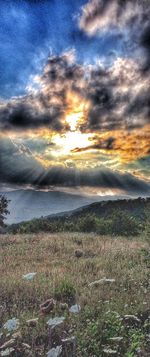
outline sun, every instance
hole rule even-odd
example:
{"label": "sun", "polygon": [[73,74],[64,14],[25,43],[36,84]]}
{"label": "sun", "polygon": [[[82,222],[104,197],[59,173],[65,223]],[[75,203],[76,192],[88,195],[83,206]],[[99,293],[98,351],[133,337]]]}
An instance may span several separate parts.
{"label": "sun", "polygon": [[72,92],[69,92],[68,91],[66,100],[67,104],[67,109],[64,118],[65,123],[69,125],[70,131],[76,131],[79,127],[79,125],[86,121],[87,115],[87,113],[89,109],[89,101],[86,100],[80,96],[76,93]]}
{"label": "sun", "polygon": [[76,129],[77,124],[81,121],[83,114],[82,112],[77,112],[79,113],[71,113],[67,115],[66,116],[66,123],[69,124],[70,130],[71,131],[75,131]]}
{"label": "sun", "polygon": [[55,138],[54,136],[53,141],[56,145],[57,149],[55,152],[55,154],[56,156],[61,155],[66,155],[71,153],[72,155],[72,150],[74,150],[76,148],[80,148],[84,146],[85,147],[89,145],[89,141],[91,137],[91,134],[85,133],[84,134],[79,131],[70,131],[65,134],[61,136],[59,135],[55,135]]}
{"label": "sun", "polygon": [[51,132],[49,129],[40,132],[40,136],[41,136],[53,144],[46,149],[45,154],[46,160],[45,165],[47,165],[49,160],[49,165],[54,164],[64,164],[69,159],[73,160],[76,164],[81,160],[82,155],[79,151],[75,152],[74,149],[76,149],[89,146],[91,141],[94,136],[94,133],[83,133],[80,129],[81,125],[85,123],[87,119],[89,107],[89,102],[77,94],[70,91],[67,95],[67,108],[63,118],[62,117],[62,122],[64,125],[64,131],[60,133],[55,131]]}
{"label": "sun", "polygon": [[82,133],[80,130],[80,125],[84,122],[86,121],[88,108],[89,108],[89,102],[83,99],[78,95],[74,93],[69,92],[67,96],[67,110],[64,117],[64,123],[68,125],[69,126],[69,130],[62,134],[63,135],[57,134],[54,136],[53,141],[56,144],[57,148],[56,155],[66,155],[71,153],[73,149],[78,148],[85,147],[89,145],[89,140],[91,139],[92,135],[93,134],[86,133]]}

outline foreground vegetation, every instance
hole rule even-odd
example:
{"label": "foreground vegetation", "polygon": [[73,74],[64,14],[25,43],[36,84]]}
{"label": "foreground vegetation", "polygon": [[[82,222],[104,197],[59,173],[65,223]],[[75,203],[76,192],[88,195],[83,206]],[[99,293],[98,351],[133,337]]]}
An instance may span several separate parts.
{"label": "foreground vegetation", "polygon": [[[150,356],[150,337],[149,333],[150,327],[150,306],[149,275],[150,269],[149,260],[150,256],[148,242],[141,237],[135,238],[117,238],[77,232],[72,233],[9,235],[1,235],[0,239],[1,249],[1,300],[0,304],[1,322],[1,347],[7,342],[9,347],[1,349],[1,357],[5,351],[16,357],[28,356],[33,357],[46,356],[51,347],[62,346],[62,340],[74,337],[76,351],[74,356],[83,357],[119,356],[121,357]],[[17,318],[20,322],[15,331],[8,332],[4,327],[7,319]],[[65,321],[51,330],[46,322],[51,318],[65,316]],[[51,298],[55,299],[50,311],[44,312],[39,305]],[[72,343],[64,346],[61,356],[73,356]],[[69,312],[69,307],[76,304],[82,308],[75,313]],[[23,275],[36,271],[35,275],[32,280],[24,279]],[[39,319],[31,321],[31,319]]]}

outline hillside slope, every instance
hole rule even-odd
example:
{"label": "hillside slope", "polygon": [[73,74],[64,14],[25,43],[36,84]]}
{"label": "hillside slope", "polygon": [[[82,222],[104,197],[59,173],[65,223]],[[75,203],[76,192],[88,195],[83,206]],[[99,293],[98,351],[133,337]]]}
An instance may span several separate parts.
{"label": "hillside slope", "polygon": [[50,232],[68,231],[91,232],[89,231],[96,232],[102,234],[132,235],[136,235],[144,230],[148,220],[147,216],[150,209],[150,198],[145,199],[141,198],[133,200],[125,200],[110,201],[96,202],[86,206],[81,207],[78,209],[74,210],[51,215],[37,219],[34,219],[27,222],[23,222],[16,224],[9,225],[6,230],[11,233],[37,233],[41,231]]}

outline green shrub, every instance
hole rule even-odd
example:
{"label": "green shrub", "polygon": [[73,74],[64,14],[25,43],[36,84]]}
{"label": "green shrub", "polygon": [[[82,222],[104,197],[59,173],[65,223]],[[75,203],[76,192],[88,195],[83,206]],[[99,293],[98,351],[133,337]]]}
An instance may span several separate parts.
{"label": "green shrub", "polygon": [[56,299],[69,302],[75,301],[76,291],[75,287],[74,286],[71,282],[65,279],[61,281],[60,284],[55,287],[54,295]]}
{"label": "green shrub", "polygon": [[124,211],[117,210],[113,212],[111,216],[110,229],[111,234],[117,235],[130,236],[134,236],[138,235],[140,231],[140,227],[139,223],[135,217],[130,216],[130,214],[129,213]]}
{"label": "green shrub", "polygon": [[106,235],[111,234],[111,225],[112,223],[110,219],[101,218],[98,220],[97,227],[97,233],[102,235]]}
{"label": "green shrub", "polygon": [[8,203],[11,201],[9,200],[4,196],[0,195],[0,226],[3,227],[4,225],[4,220],[5,220],[7,215],[10,213],[8,209]]}
{"label": "green shrub", "polygon": [[147,209],[145,211],[145,221],[143,227],[144,238],[146,239],[149,244],[150,244],[150,205],[148,205]]}
{"label": "green shrub", "polygon": [[98,219],[95,215],[91,215],[89,214],[85,216],[80,218],[78,222],[78,230],[84,232],[93,232],[97,230],[98,224]]}

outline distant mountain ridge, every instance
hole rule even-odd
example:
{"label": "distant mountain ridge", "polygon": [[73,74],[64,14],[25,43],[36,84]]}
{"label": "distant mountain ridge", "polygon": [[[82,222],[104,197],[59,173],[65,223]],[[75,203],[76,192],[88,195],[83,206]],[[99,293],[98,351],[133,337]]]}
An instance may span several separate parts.
{"label": "distant mountain ridge", "polygon": [[137,216],[142,218],[144,210],[145,210],[150,203],[150,197],[144,198],[138,197],[140,198],[132,199],[128,199],[110,200],[99,202],[95,202],[89,205],[80,208],[75,210],[70,213],[70,216],[75,217],[87,214],[93,214],[100,215],[103,217],[110,215],[114,210],[122,210],[132,214],[132,215]]}
{"label": "distant mountain ridge", "polygon": [[[59,231],[69,229],[72,227],[74,229],[78,228],[79,222],[85,219],[88,221],[91,220],[91,217],[96,217],[103,220],[107,224],[111,216],[115,217],[115,213],[120,215],[120,212],[122,212],[124,217],[128,220],[128,217],[136,219],[137,225],[140,224],[142,228],[147,217],[147,213],[150,208],[150,197],[147,198],[128,199],[112,200],[99,202],[95,202],[89,205],[83,206],[74,210],[69,211],[65,212],[61,212],[43,217],[34,219],[29,221],[23,221],[19,223],[13,224],[8,226],[8,231],[13,233],[22,232],[30,232],[35,233],[41,231]],[[125,224],[126,227],[126,221]]]}
{"label": "distant mountain ridge", "polygon": [[93,195],[89,196],[81,193],[69,193],[61,191],[43,191],[31,189],[18,189],[13,191],[1,192],[1,194],[6,196],[10,200],[9,207],[10,215],[7,216],[6,223],[8,224],[17,223],[30,220],[34,218],[38,218],[53,214],[57,214],[61,212],[73,210],[85,205],[88,205],[93,202],[103,200],[100,196]]}
{"label": "distant mountain ridge", "polygon": [[[88,213],[91,214],[93,213],[102,215],[103,216],[110,214],[113,209],[125,209],[129,211],[137,213],[143,210],[145,198],[132,198],[132,199],[127,196],[100,196],[96,195],[90,196],[80,193],[71,193],[60,191],[44,191],[29,189],[21,189],[17,190],[0,193],[7,197],[10,200],[9,205],[10,215],[7,216],[6,224],[13,224],[20,223],[24,221],[29,221],[33,219],[40,219],[41,217],[45,219],[52,219],[63,216],[63,217],[76,216]],[[148,198],[146,202],[150,199]]]}

